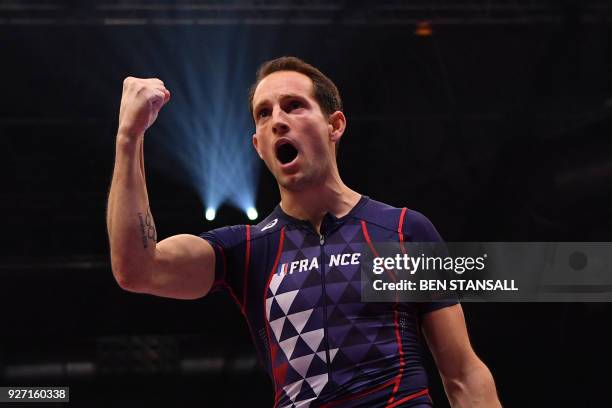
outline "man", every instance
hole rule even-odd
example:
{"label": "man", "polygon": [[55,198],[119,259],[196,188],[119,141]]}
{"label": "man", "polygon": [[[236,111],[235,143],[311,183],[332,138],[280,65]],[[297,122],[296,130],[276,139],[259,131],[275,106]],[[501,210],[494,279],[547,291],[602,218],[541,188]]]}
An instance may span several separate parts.
{"label": "man", "polygon": [[315,68],[294,57],[284,57],[262,64],[249,98],[256,129],[253,139],[254,148],[277,180],[281,198],[279,206],[258,225],[226,227],[197,236],[179,235],[156,242],[155,228],[149,208],[143,166],[143,139],[145,130],[154,122],[161,108],[171,97],[160,79],[125,79],[120,112],[115,165],[107,217],[113,272],[120,286],[130,291],[183,299],[195,299],[219,288],[229,291],[247,320],[261,361],[275,383],[275,407],[431,407],[426,376],[420,360],[418,329],[420,325],[437,364],[452,407],[499,407],[493,379],[487,367],[477,358],[470,345],[461,306],[455,302],[421,303],[362,303],[360,296],[359,251],[366,247],[376,252],[377,242],[429,242],[441,240],[433,225],[417,211],[394,208],[367,198],[345,186],[339,175],[335,155],[346,126],[340,96],[334,83]]}

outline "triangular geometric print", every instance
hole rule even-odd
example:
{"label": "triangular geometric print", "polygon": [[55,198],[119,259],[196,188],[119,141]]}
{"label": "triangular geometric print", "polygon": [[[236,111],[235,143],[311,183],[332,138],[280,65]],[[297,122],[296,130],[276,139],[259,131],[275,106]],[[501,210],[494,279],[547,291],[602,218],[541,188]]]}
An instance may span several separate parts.
{"label": "triangular geometric print", "polygon": [[301,333],[304,327],[313,311],[313,309],[310,309],[300,312],[288,315],[287,317],[296,329],[298,333]]}
{"label": "triangular geometric print", "polygon": [[[335,357],[337,354],[339,349],[337,348],[333,348],[335,349],[330,349],[329,352],[331,361],[333,362]],[[320,357],[321,360],[326,361],[326,351],[321,351],[316,353],[318,357]]]}
{"label": "triangular geometric print", "polygon": [[288,313],[289,309],[299,290],[294,290],[292,291],[276,295],[275,298],[278,303],[285,314],[286,316]]}
{"label": "triangular geometric print", "polygon": [[[337,304],[345,291],[347,289],[348,283],[345,279],[343,282],[334,283],[330,283],[326,284],[325,293],[329,303],[330,300],[332,304]],[[359,301],[360,299],[358,296],[357,300]],[[355,299],[351,300],[355,302]]]}
{"label": "triangular geometric print", "polygon": [[321,360],[325,362],[326,360],[326,351],[319,351],[321,352],[317,352],[316,354]]}
{"label": "triangular geometric print", "polygon": [[325,252],[328,257],[329,262],[331,265],[331,257],[334,256],[334,261],[337,261],[337,257],[342,251],[345,247],[347,243],[342,240],[334,239],[333,235],[330,240],[336,241],[332,243],[328,240],[325,246]]}
{"label": "triangular geometric print", "polygon": [[270,311],[272,303],[274,299],[274,297],[272,296],[265,299],[265,306],[266,316],[268,319],[269,320],[270,315]]}
{"label": "triangular geometric print", "polygon": [[271,292],[273,297],[275,295],[281,282],[282,282],[284,276],[277,273],[276,272],[278,271],[274,271],[272,278],[270,282],[269,289]]}
{"label": "triangular geometric print", "polygon": [[306,400],[310,401],[317,397],[313,390],[307,382],[304,382],[301,389],[299,394],[298,395],[295,400],[296,406],[297,406],[300,401],[306,402]]}
{"label": "triangular geometric print", "polygon": [[323,308],[316,308],[313,312],[308,321],[302,330],[302,332],[308,332],[319,329],[323,327]]}
{"label": "triangular geometric print", "polygon": [[346,242],[351,242],[355,240],[356,237],[360,242],[362,239],[362,237],[360,233],[361,232],[361,228],[359,224],[354,224],[352,225],[346,225],[342,228],[339,230],[341,234],[345,241]]}
{"label": "triangular geometric print", "polygon": [[346,280],[352,281],[357,274],[358,277],[358,273],[357,273],[360,269],[359,265],[349,265],[341,269],[341,271]]}
{"label": "triangular geometric print", "polygon": [[317,396],[319,395],[325,385],[327,384],[328,380],[328,373],[306,378],[306,380]]}
{"label": "triangular geometric print", "polygon": [[292,338],[298,335],[298,334],[294,327],[290,322],[287,321],[286,320],[281,333],[281,337],[278,339],[281,343],[282,342],[290,338]]}
{"label": "triangular geometric print", "polygon": [[295,248],[300,248],[303,246],[304,240],[304,234],[299,230],[288,230],[285,235],[286,240],[285,244],[293,246]]}
{"label": "triangular geometric print", "polygon": [[281,348],[285,354],[287,360],[289,360],[294,350],[297,341],[299,337],[300,336],[295,336],[290,338],[279,343]]}
{"label": "triangular geometric print", "polygon": [[305,333],[302,333],[300,336],[308,345],[312,353],[316,352],[320,345],[324,335],[324,329],[322,328],[320,329]]}
{"label": "triangular geometric print", "polygon": [[282,317],[285,317],[286,315],[282,310],[279,304],[275,299],[276,298],[272,297],[266,300],[266,305],[268,308],[268,320],[271,321],[276,320]]}
{"label": "triangular geometric print", "polygon": [[351,325],[352,322],[346,318],[346,315],[343,310],[338,307],[334,305],[328,305],[328,323],[330,327],[342,326],[345,325]]}
{"label": "triangular geometric print", "polygon": [[370,341],[362,334],[360,330],[353,326],[349,331],[344,341],[341,345],[341,348],[349,347],[351,346],[363,344],[370,344]]}
{"label": "triangular geometric print", "polygon": [[291,408],[306,408],[310,406],[310,402],[316,398],[314,397],[309,399],[297,401],[293,404]]}
{"label": "triangular geometric print", "polygon": [[365,305],[364,303],[346,303],[344,304],[340,304],[336,307],[345,315],[343,316],[362,316],[361,312]]}
{"label": "triangular geometric print", "polygon": [[307,344],[304,340],[301,335],[300,335],[295,345],[294,351],[291,355],[290,359],[295,359],[301,357],[305,355],[313,354],[314,353]]}
{"label": "triangular geometric print", "polygon": [[343,353],[351,359],[353,363],[357,363],[362,362],[364,357],[370,349],[371,345],[369,344],[359,344],[361,345],[356,345],[348,347],[343,347],[342,349]]}
{"label": "triangular geometric print", "polygon": [[[338,350],[334,359],[333,364],[336,370],[348,367],[354,367],[354,361],[351,360],[344,352],[344,350]],[[336,375],[334,371],[334,376]],[[331,359],[331,355],[330,353],[330,357]]]}
{"label": "triangular geometric print", "polygon": [[311,362],[308,370],[306,376],[310,377],[324,373],[327,373],[327,365],[325,362],[325,352],[317,353]]}
{"label": "triangular geometric print", "polygon": [[279,342],[282,331],[284,323],[287,317],[283,317],[281,318],[270,322],[270,325],[277,341]]}
{"label": "triangular geometric print", "polygon": [[341,282],[345,282],[346,278],[344,276],[337,267],[330,267],[326,272],[326,284]]}
{"label": "triangular geometric print", "polygon": [[288,367],[286,371],[286,375],[284,383],[292,383],[299,380],[303,379],[303,377],[288,363],[286,363]]}
{"label": "triangular geometric print", "polygon": [[287,238],[287,233],[285,236],[286,238],[283,243],[283,253],[285,254],[298,249],[300,245],[296,245],[292,240]]}
{"label": "triangular geometric print", "polygon": [[320,293],[322,289],[321,286],[321,277],[320,272],[316,269],[314,269],[308,272],[302,272],[304,273],[308,273],[308,275],[306,279],[302,284],[301,290],[308,288],[316,288]]}
{"label": "triangular geometric print", "polygon": [[301,388],[302,384],[305,381],[302,379],[283,387],[283,391],[284,390],[291,401],[292,402],[294,402]]}
{"label": "triangular geometric print", "polygon": [[343,304],[350,303],[359,303],[361,300],[361,296],[359,292],[351,285],[350,285],[343,291],[342,295],[337,303]]}
{"label": "triangular geometric print", "polygon": [[290,361],[291,366],[304,378],[305,378],[309,367],[311,362],[315,356],[314,352],[313,354],[308,355],[304,356],[291,360]]}
{"label": "triangular geometric print", "polygon": [[328,331],[328,335],[330,339],[331,344],[335,345],[339,345],[343,344],[346,339],[349,332],[352,327],[351,323],[346,325],[329,327]]}
{"label": "triangular geometric print", "polygon": [[365,360],[371,363],[368,364],[377,369],[385,369],[387,365],[386,363],[387,359],[383,358],[386,356],[381,353],[379,348],[373,344],[366,354]]}
{"label": "triangular geometric print", "polygon": [[315,308],[320,301],[321,293],[321,286],[315,287],[301,288],[298,294],[295,298],[289,310],[289,314],[292,314]]}

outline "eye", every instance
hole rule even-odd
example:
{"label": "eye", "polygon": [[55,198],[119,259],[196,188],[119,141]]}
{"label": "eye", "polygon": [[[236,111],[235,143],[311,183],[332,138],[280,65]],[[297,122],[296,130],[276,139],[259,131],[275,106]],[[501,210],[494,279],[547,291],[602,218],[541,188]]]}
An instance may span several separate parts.
{"label": "eye", "polygon": [[303,106],[301,102],[297,100],[292,100],[289,104],[288,106],[289,110],[292,110],[301,108]]}
{"label": "eye", "polygon": [[257,118],[261,118],[266,117],[270,115],[270,113],[269,109],[265,108],[263,108],[259,110],[256,115]]}

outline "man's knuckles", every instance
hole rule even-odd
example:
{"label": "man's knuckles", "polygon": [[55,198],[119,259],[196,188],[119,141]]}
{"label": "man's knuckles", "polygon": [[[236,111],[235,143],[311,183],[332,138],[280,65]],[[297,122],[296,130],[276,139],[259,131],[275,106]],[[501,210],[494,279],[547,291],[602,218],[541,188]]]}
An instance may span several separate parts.
{"label": "man's knuckles", "polygon": [[128,76],[128,77],[124,78],[123,83],[123,88],[134,88],[139,89],[145,87],[160,87],[164,88],[164,82],[157,78],[149,78],[145,79]]}

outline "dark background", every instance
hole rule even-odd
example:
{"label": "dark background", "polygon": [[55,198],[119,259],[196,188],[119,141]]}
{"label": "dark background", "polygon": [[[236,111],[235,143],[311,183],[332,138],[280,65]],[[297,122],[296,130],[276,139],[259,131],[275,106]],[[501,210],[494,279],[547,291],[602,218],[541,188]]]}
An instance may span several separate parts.
{"label": "dark background", "polygon": [[[423,211],[448,241],[611,241],[612,151],[612,7],[602,1],[451,1],[183,2],[132,2],[126,7],[102,8],[125,1],[0,2],[0,148],[2,152],[0,203],[0,385],[70,385],[72,406],[105,406],[272,406],[272,384],[257,364],[245,323],[235,305],[223,293],[188,302],[127,293],[117,286],[110,271],[104,212],[114,157],[114,139],[123,77],[151,72],[145,61],[130,60],[129,50],[143,37],[174,39],[179,31],[205,46],[227,30],[250,32],[255,40],[244,59],[253,66],[273,56],[296,55],[317,66],[335,81],[342,93],[349,124],[338,155],[342,175],[349,187],[378,200]],[[590,303],[463,304],[473,346],[492,371],[502,401],[506,407],[603,407],[609,403],[611,305]],[[147,162],[149,194],[160,238],[179,233],[198,233],[221,225],[246,223],[245,215],[230,207],[222,207],[215,222],[204,221],[202,204],[194,190]],[[272,176],[262,169],[256,205],[262,216],[276,206],[279,197]],[[438,407],[448,406],[434,366],[427,355],[433,399]],[[174,60],[161,50],[169,77],[163,79],[172,92]],[[416,35],[417,25],[429,22],[432,35]],[[111,26],[109,18],[124,22]]]}

